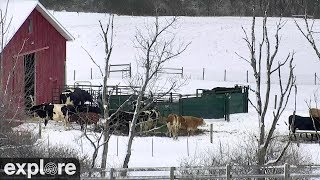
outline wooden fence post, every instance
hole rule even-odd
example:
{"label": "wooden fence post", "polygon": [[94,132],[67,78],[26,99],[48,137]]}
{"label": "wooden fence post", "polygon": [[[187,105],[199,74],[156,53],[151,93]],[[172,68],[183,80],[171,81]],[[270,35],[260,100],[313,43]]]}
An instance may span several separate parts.
{"label": "wooden fence post", "polygon": [[110,78],[110,71],[111,67],[110,69],[111,66],[109,64],[107,77]]}
{"label": "wooden fence post", "polygon": [[118,86],[116,86],[116,95],[118,95],[119,91]]}
{"label": "wooden fence post", "polygon": [[39,134],[38,135],[40,140],[41,138],[42,131],[41,133],[42,130],[41,127],[41,122],[39,117]]}
{"label": "wooden fence post", "polygon": [[174,180],[175,178],[174,174],[175,168],[176,167],[170,167],[170,180]]}
{"label": "wooden fence post", "polygon": [[152,140],[152,158],[153,156],[153,148],[154,150],[153,145],[153,137]]}
{"label": "wooden fence post", "polygon": [[290,170],[289,172],[290,168],[290,165],[286,163],[284,165],[284,180],[289,180],[290,178]]}
{"label": "wooden fence post", "polygon": [[206,79],[205,78],[205,68],[203,68],[202,80]]}
{"label": "wooden fence post", "polygon": [[49,137],[49,133],[48,135],[48,158],[50,158],[50,146]]}
{"label": "wooden fence post", "polygon": [[119,144],[118,135],[117,138],[117,150],[116,148],[117,152],[117,157],[118,155],[118,142]]}
{"label": "wooden fence post", "polygon": [[184,71],[182,66],[181,71],[182,69],[181,78],[183,78]]}
{"label": "wooden fence post", "polygon": [[228,163],[226,166],[226,180],[231,180],[231,167]]}
{"label": "wooden fence post", "polygon": [[130,75],[129,73],[130,79],[132,75],[131,62],[130,64],[129,71]]}
{"label": "wooden fence post", "polygon": [[210,143],[213,143],[213,124],[211,122],[210,127]]}
{"label": "wooden fence post", "polygon": [[248,76],[248,69],[246,72],[246,78],[247,84],[249,80],[248,79],[249,74]]}
{"label": "wooden fence post", "polygon": [[189,157],[189,149],[188,136],[187,139],[187,154]]}
{"label": "wooden fence post", "polygon": [[226,81],[226,73],[227,73],[225,68],[224,73],[224,81]]}
{"label": "wooden fence post", "polygon": [[113,180],[115,179],[114,174],[114,168],[110,168],[110,179]]}

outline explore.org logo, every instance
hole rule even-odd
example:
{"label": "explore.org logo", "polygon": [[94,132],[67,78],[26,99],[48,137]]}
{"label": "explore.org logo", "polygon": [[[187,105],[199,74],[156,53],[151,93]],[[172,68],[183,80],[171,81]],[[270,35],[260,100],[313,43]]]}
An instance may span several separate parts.
{"label": "explore.org logo", "polygon": [[0,180],[5,179],[5,180],[16,179],[65,179],[80,180],[80,165],[78,160],[74,158],[0,158]]}

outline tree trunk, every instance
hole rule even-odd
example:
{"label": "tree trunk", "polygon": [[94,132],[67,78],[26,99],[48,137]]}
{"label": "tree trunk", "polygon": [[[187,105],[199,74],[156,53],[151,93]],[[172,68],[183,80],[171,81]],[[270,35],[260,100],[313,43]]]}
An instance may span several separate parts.
{"label": "tree trunk", "polygon": [[[104,141],[102,156],[101,168],[104,169],[106,169],[107,162],[108,148],[108,144],[110,137],[110,132],[108,120],[109,114],[109,103],[106,101],[107,89],[108,64],[108,60],[106,63],[104,80],[103,91],[102,100],[103,110],[104,112],[103,117],[106,121],[105,127],[103,131],[104,132],[103,137],[104,135]],[[103,178],[105,175],[105,171],[103,171],[102,176]],[[106,105],[107,105],[107,108],[103,107]]]}
{"label": "tree trunk", "polygon": [[98,154],[98,149],[95,149],[93,155],[92,154],[92,159],[91,168],[94,168],[95,166],[96,159]]}
{"label": "tree trunk", "polygon": [[137,103],[133,118],[133,120],[131,124],[131,128],[129,133],[129,137],[127,151],[125,159],[124,158],[123,168],[128,168],[128,164],[131,156],[131,150],[133,141],[135,134],[135,125],[136,125],[139,114],[141,103],[142,97],[144,93],[143,89],[139,94],[138,98],[137,99]]}

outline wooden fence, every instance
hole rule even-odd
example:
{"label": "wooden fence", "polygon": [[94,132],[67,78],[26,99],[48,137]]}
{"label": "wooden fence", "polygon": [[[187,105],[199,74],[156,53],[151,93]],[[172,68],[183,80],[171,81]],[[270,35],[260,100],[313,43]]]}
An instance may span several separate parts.
{"label": "wooden fence", "polygon": [[[287,180],[291,179],[304,178],[320,178],[320,165],[293,165],[285,164],[280,166],[235,166],[227,165],[224,167],[158,167],[152,168],[148,167],[142,168],[112,168],[105,171],[107,177],[81,177],[82,180],[97,179],[131,179],[129,180],[138,179],[168,179],[172,180],[179,179],[225,179],[229,180],[233,179],[252,178],[274,178]],[[100,169],[94,169],[90,172],[100,173],[103,171]],[[121,176],[124,172],[127,176]]]}

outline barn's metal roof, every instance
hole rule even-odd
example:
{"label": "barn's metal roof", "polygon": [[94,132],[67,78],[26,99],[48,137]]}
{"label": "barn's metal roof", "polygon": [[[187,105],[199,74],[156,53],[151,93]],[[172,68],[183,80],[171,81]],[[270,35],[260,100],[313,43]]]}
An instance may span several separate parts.
{"label": "barn's metal roof", "polygon": [[[45,19],[68,41],[70,41],[74,40],[73,36],[65,29],[43,5],[37,0],[0,0],[0,7],[2,15],[3,16],[6,14],[5,22],[3,28],[7,28],[7,32],[4,37],[4,48],[7,44],[22,25],[26,20],[31,13],[35,9],[40,12]],[[1,15],[0,13],[0,17],[1,19]],[[0,23],[0,27],[1,29],[1,25]],[[0,32],[1,34],[1,30],[0,28]],[[8,6],[7,4],[8,1]]]}

